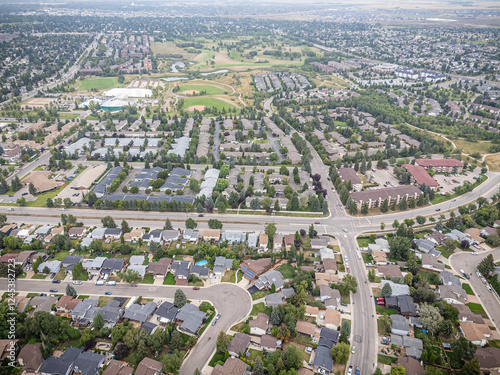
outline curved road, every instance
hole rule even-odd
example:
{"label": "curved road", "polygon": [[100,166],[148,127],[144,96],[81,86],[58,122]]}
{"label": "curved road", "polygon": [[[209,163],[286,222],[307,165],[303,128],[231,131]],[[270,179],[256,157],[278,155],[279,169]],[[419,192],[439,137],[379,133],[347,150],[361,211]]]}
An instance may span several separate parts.
{"label": "curved road", "polygon": [[[196,368],[202,369],[214,354],[217,336],[221,330],[226,331],[236,323],[244,319],[251,312],[252,302],[251,297],[247,291],[233,284],[224,283],[202,288],[196,291],[190,287],[146,285],[140,284],[136,288],[120,282],[115,286],[96,286],[91,282],[85,282],[81,285],[73,285],[79,295],[95,295],[102,296],[107,291],[112,291],[113,296],[122,296],[128,298],[132,295],[148,298],[173,298],[176,290],[182,288],[189,300],[206,300],[213,304],[217,312],[222,315],[215,326],[209,325],[190,354],[184,361],[179,374],[193,374]],[[17,279],[16,284],[16,291],[48,293],[50,288],[57,288],[61,294],[65,292],[66,283],[53,284],[48,280],[27,280]],[[7,279],[0,279],[0,290],[7,290]]]}

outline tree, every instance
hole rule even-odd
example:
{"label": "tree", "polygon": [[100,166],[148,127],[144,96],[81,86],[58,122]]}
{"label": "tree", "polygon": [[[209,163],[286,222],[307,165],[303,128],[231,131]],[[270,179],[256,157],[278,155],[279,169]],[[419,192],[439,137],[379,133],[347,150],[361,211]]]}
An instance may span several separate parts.
{"label": "tree", "polygon": [[208,225],[210,229],[222,229],[223,225],[224,224],[220,221],[216,219],[209,219],[208,221]]}
{"label": "tree", "polygon": [[125,282],[132,283],[137,281],[140,277],[138,272],[134,270],[129,269],[125,272],[121,273],[119,273],[119,275]]}
{"label": "tree", "polygon": [[312,223],[309,227],[308,234],[308,235],[311,239],[314,238],[315,233],[314,226]]}
{"label": "tree", "polygon": [[347,274],[349,275],[344,276],[341,283],[339,283],[338,288],[341,294],[346,295],[350,293],[350,292],[355,293],[357,292],[357,281],[355,277],[351,275]]}
{"label": "tree", "polygon": [[70,198],[64,198],[63,203],[65,208],[69,208],[71,207],[73,203]]}
{"label": "tree", "polygon": [[470,362],[466,364],[462,367],[461,372],[461,374],[466,375],[480,375],[481,373],[479,361],[480,360],[476,357],[469,361]]}
{"label": "tree", "polygon": [[255,198],[250,201],[250,207],[252,210],[256,210],[260,209],[260,202],[258,198]]}
{"label": "tree", "polygon": [[197,227],[197,223],[191,218],[189,218],[185,221],[185,225],[187,229],[195,229]]}
{"label": "tree", "polygon": [[402,237],[398,235],[397,237],[393,237],[389,239],[390,254],[393,258],[397,258],[406,260],[409,254],[409,250],[411,246],[411,239],[407,237]]}
{"label": "tree", "polygon": [[217,351],[221,353],[223,353],[225,352],[230,341],[231,341],[229,336],[223,331],[221,330],[217,338],[216,345]]}
{"label": "tree", "polygon": [[121,225],[121,230],[123,234],[131,232],[132,228],[131,229],[126,220],[122,220]]}
{"label": "tree", "polygon": [[453,323],[449,320],[444,320],[439,328],[439,332],[444,335],[448,337],[449,337],[452,335],[453,331]]}
{"label": "tree", "polygon": [[370,282],[374,282],[376,279],[376,274],[375,269],[371,268],[370,270],[369,268],[368,275],[368,279]]}
{"label": "tree", "polygon": [[165,222],[164,229],[165,230],[173,230],[172,224],[169,218],[167,218]]}
{"label": "tree", "polygon": [[73,286],[68,284],[66,287],[66,295],[71,296],[74,298],[78,297],[77,296],[77,293]]}
{"label": "tree", "polygon": [[416,217],[416,220],[419,225],[423,225],[426,221],[426,217],[420,215]]}
{"label": "tree", "polygon": [[384,230],[386,226],[387,225],[383,222],[381,222],[380,227],[381,230]]}
{"label": "tree", "polygon": [[405,375],[406,370],[405,369],[405,368],[401,366],[391,367],[391,375]]}
{"label": "tree", "polygon": [[166,373],[170,373],[177,374],[182,364],[183,357],[180,355],[178,350],[173,350],[175,351],[171,354],[167,354],[162,358],[162,362],[164,365],[162,370]]}
{"label": "tree", "polygon": [[117,226],[112,217],[110,216],[106,216],[101,219],[101,220],[103,227],[108,228],[116,228]]}
{"label": "tree", "polygon": [[383,374],[380,368],[378,366],[375,370],[375,372],[371,375],[383,375]]}
{"label": "tree", "polygon": [[181,348],[184,344],[183,340],[179,332],[178,331],[174,331],[171,336],[170,342],[169,345],[172,349],[177,349]]}
{"label": "tree", "polygon": [[274,325],[278,325],[281,323],[281,319],[280,312],[278,307],[273,307],[272,310],[270,318],[270,322]]}
{"label": "tree", "polygon": [[409,272],[410,272],[414,275],[418,272],[419,268],[418,267],[418,263],[417,258],[414,252],[411,252],[409,256],[408,257],[407,264],[407,268]]}
{"label": "tree", "polygon": [[388,283],[386,283],[383,287],[381,292],[381,296],[385,298],[386,297],[390,297],[392,294],[392,288],[390,284]]}
{"label": "tree", "polygon": [[286,361],[286,366],[288,370],[293,369],[297,370],[302,367],[303,361],[303,356],[301,351],[299,351],[295,345],[292,345],[288,346],[285,353]]}
{"label": "tree", "polygon": [[93,321],[93,325],[96,330],[99,330],[104,327],[104,320],[101,314],[99,313],[97,313],[94,317]]}
{"label": "tree", "polygon": [[34,183],[29,183],[28,188],[29,193],[32,195],[36,195],[37,190],[36,189],[34,185],[32,184]]}
{"label": "tree", "polygon": [[265,369],[262,361],[260,357],[261,356],[258,356],[255,361],[253,368],[253,375],[265,375]]}
{"label": "tree", "polygon": [[174,306],[178,308],[180,308],[186,304],[187,302],[187,298],[183,291],[181,289],[177,289],[174,296]]}
{"label": "tree", "polygon": [[273,223],[271,223],[267,225],[265,229],[265,232],[268,236],[271,241],[274,237],[276,232],[276,225]]}
{"label": "tree", "polygon": [[399,226],[400,225],[398,220],[397,219],[393,221],[392,227],[395,229],[397,229]]}
{"label": "tree", "polygon": [[49,270],[48,266],[46,266],[44,267],[42,272],[46,274],[50,273],[50,268]]}
{"label": "tree", "polygon": [[413,280],[413,274],[410,272],[408,272],[404,277],[404,281],[408,286],[412,286]]}
{"label": "tree", "polygon": [[337,362],[341,364],[346,364],[349,358],[350,352],[350,345],[342,342],[339,342],[336,346],[332,347],[331,352],[330,352],[333,359]]}
{"label": "tree", "polygon": [[364,215],[368,214],[369,209],[367,201],[366,203],[365,201],[362,205],[361,210],[361,214],[365,214]]}
{"label": "tree", "polygon": [[425,305],[421,305],[421,310],[420,315],[423,326],[426,329],[432,333],[438,332],[437,331],[443,321],[443,318],[440,313],[439,309],[430,305]]}
{"label": "tree", "polygon": [[474,356],[475,352],[477,348],[473,343],[469,341],[464,337],[460,336],[458,340],[456,340],[451,344],[451,348],[452,352],[456,355],[456,358],[459,358],[462,362],[471,360]]}
{"label": "tree", "polygon": [[484,276],[486,277],[488,274],[494,270],[495,266],[492,253],[490,254],[480,262],[477,267],[478,271]]}

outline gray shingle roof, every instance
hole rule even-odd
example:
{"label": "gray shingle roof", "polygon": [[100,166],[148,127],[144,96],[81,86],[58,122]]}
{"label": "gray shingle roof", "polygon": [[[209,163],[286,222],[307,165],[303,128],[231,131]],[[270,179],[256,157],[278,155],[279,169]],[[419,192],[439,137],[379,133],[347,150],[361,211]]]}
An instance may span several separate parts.
{"label": "gray shingle roof", "polygon": [[133,304],[125,311],[124,318],[136,321],[143,323],[150,317],[155,310],[157,306],[155,302],[149,301],[145,305]]}

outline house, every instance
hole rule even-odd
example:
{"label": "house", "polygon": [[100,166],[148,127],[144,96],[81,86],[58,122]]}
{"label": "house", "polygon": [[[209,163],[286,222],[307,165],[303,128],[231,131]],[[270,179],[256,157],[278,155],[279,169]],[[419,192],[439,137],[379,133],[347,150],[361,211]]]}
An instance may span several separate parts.
{"label": "house", "polygon": [[409,332],[410,330],[409,325],[405,317],[401,315],[393,314],[394,315],[390,315],[391,321],[391,333],[405,336],[410,333]]}
{"label": "house", "polygon": [[174,274],[175,279],[177,285],[187,285],[187,280],[189,276],[191,267],[191,262],[186,260],[181,260],[183,261],[178,261],[172,262],[171,266],[171,270]]}
{"label": "house", "polygon": [[498,228],[486,227],[484,227],[480,232],[482,236],[487,237],[490,235],[498,235],[499,231],[498,232]]}
{"label": "house", "polygon": [[268,352],[272,352],[276,350],[277,344],[277,340],[275,337],[265,334],[261,336],[261,344],[260,344],[263,349]]}
{"label": "house", "polygon": [[171,259],[169,258],[161,258],[159,261],[155,262],[151,262],[147,265],[147,269],[146,270],[147,274],[151,274],[155,277],[164,278],[170,269]]}
{"label": "house", "polygon": [[378,276],[383,277],[385,277],[389,279],[393,277],[403,277],[402,273],[399,267],[395,265],[389,264],[391,265],[379,265],[377,266]]}
{"label": "house", "polygon": [[487,370],[491,372],[500,370],[500,349],[495,347],[478,347],[474,356],[478,358],[481,370]]}
{"label": "house", "polygon": [[154,334],[158,327],[156,324],[149,322],[145,322],[141,324],[141,329],[143,329],[146,331],[150,334]]}
{"label": "house", "polygon": [[482,346],[486,345],[487,341],[491,336],[491,331],[486,324],[480,324],[472,322],[467,321],[463,322],[459,322],[460,328],[461,331],[466,338],[475,345]]}
{"label": "house", "polygon": [[185,229],[182,235],[182,242],[186,242],[195,243],[198,241],[199,236],[199,232],[189,228]]}
{"label": "house", "polygon": [[76,305],[71,313],[71,317],[74,322],[78,323],[86,314],[90,309],[97,307],[98,303],[98,300],[88,298],[81,301]]}
{"label": "house", "polygon": [[315,306],[314,307],[312,306],[306,305],[305,316],[309,316],[315,318],[317,318],[319,314],[319,308]]}
{"label": "house", "polygon": [[203,230],[202,239],[204,241],[213,241],[217,242],[220,240],[221,234],[221,230],[219,229],[205,229]]}
{"label": "house", "polygon": [[222,233],[222,237],[221,239],[223,242],[226,241],[230,244],[244,242],[246,239],[246,233],[239,231],[233,230],[229,230]]}
{"label": "house", "polygon": [[327,272],[323,273],[316,272],[315,275],[316,286],[325,286],[329,287],[334,283],[338,283],[339,281],[339,276],[334,274],[326,273]]}
{"label": "house", "polygon": [[284,298],[289,298],[295,295],[295,289],[294,291],[293,287],[288,287],[290,288],[285,288],[281,289],[281,293]]}
{"label": "house", "polygon": [[284,245],[286,250],[289,251],[292,245],[294,245],[295,238],[293,234],[286,234],[288,235],[284,235],[283,239]]}
{"label": "house", "polygon": [[91,352],[82,352],[77,358],[73,365],[73,374],[94,375],[98,374],[100,370],[104,364],[105,356],[97,353]]}
{"label": "house", "polygon": [[371,256],[372,254],[373,261],[375,265],[387,265],[388,262],[387,255],[384,251],[378,250],[372,250]]}
{"label": "house", "polygon": [[110,258],[109,259],[105,259],[103,263],[102,264],[100,273],[104,275],[115,275],[123,269],[125,263],[124,259]]}
{"label": "house", "polygon": [[14,264],[20,266],[23,270],[29,264],[31,264],[31,259],[34,254],[35,254],[35,251],[29,250],[23,250],[25,251],[21,251],[15,259]]}
{"label": "house", "polygon": [[274,293],[270,294],[265,297],[266,305],[268,307],[275,307],[283,304],[283,298],[281,294],[279,293]]}
{"label": "house", "polygon": [[[13,253],[9,253],[2,255],[0,258],[0,263],[7,265],[10,263],[14,263],[15,265],[15,260],[16,260],[19,254]],[[43,268],[39,271],[43,270]]]}
{"label": "house", "polygon": [[278,271],[274,270],[270,270],[265,273],[259,276],[257,280],[255,280],[255,286],[260,290],[267,290],[271,289],[273,284],[274,284],[276,291],[280,290],[284,284],[284,280],[282,274]]}
{"label": "house", "polygon": [[422,340],[417,338],[404,335],[391,334],[390,336],[391,340],[391,344],[393,344],[405,350],[406,352],[406,356],[411,357],[417,360],[419,360],[423,352],[423,345]]}
{"label": "house", "polygon": [[266,334],[268,328],[269,322],[269,317],[267,314],[263,313],[258,313],[256,318],[253,319],[249,321],[250,330],[250,334],[255,335],[257,335],[261,336]]}
{"label": "house", "polygon": [[451,306],[455,307],[458,311],[458,320],[463,322],[467,321],[471,321],[480,324],[485,324],[484,320],[481,315],[473,313],[467,305],[459,304],[454,304]]}
{"label": "house", "polygon": [[335,274],[337,273],[337,265],[335,259],[325,259],[323,263],[325,273],[334,275]]}
{"label": "house", "polygon": [[259,235],[256,233],[250,233],[248,234],[247,243],[250,248],[257,248],[257,246]]}
{"label": "house", "polygon": [[60,357],[51,356],[44,360],[39,369],[38,368],[38,373],[42,375],[69,375],[73,369],[74,363],[78,357],[83,351],[83,349],[73,347],[69,347]]}
{"label": "house", "polygon": [[440,263],[435,256],[428,254],[423,254],[422,257],[422,268],[425,269],[433,271],[442,271],[445,269],[444,264]]}
{"label": "house", "polygon": [[7,224],[1,227],[0,230],[1,233],[5,234],[5,236],[7,236],[11,234],[11,232],[18,228],[18,225],[13,223],[14,224]]}
{"label": "house", "polygon": [[211,374],[214,375],[245,375],[247,372],[248,365],[244,362],[238,358],[234,358],[230,357],[225,362],[223,366],[217,364],[214,368]]}
{"label": "house", "polygon": [[302,335],[312,337],[315,335],[316,331],[316,327],[314,324],[307,322],[299,320],[296,323],[296,327],[297,333],[301,334]]}
{"label": "house", "polygon": [[321,328],[319,338],[313,364],[315,371],[323,374],[328,375],[332,372],[333,366],[333,360],[330,353],[331,352],[331,348],[337,344],[341,332],[337,331],[331,330],[327,328]]}
{"label": "house", "polygon": [[[106,305],[98,310],[99,314],[102,316],[105,323],[105,327],[112,328],[122,319],[124,312],[120,305],[120,301],[116,299],[108,301]],[[93,324],[93,317],[92,322]]]}
{"label": "house", "polygon": [[233,259],[226,259],[225,257],[219,256],[215,259],[214,265],[213,272],[215,276],[222,277],[226,271],[231,269],[233,265]]}
{"label": "house", "polygon": [[271,258],[261,258],[256,260],[245,260],[241,265],[241,270],[243,273],[243,275],[246,279],[251,280],[256,276],[260,275],[266,271],[271,267]]}
{"label": "house", "polygon": [[104,262],[104,261],[109,258],[103,257],[97,257],[93,259],[86,259],[82,262],[83,268],[87,270],[88,273],[92,274],[97,275],[101,273],[101,269]]}
{"label": "house", "polygon": [[385,300],[387,308],[393,308],[398,309],[400,314],[404,316],[416,316],[416,310],[414,302],[412,297],[405,295],[393,297],[386,297]]}
{"label": "house", "polygon": [[137,304],[135,303],[129,306],[125,311],[123,318],[128,319],[142,323],[148,320],[151,315],[153,314],[156,309],[157,305],[155,302],[150,301],[143,305]]}
{"label": "house", "polygon": [[482,237],[481,236],[481,230],[477,228],[469,228],[465,230],[465,234],[471,238],[473,240],[474,244],[480,244],[484,243],[485,239]]}
{"label": "house", "polygon": [[62,267],[66,269],[65,270],[66,273],[71,272],[77,263],[81,263],[83,259],[83,257],[81,256],[66,256],[62,261]]}
{"label": "house", "polygon": [[279,233],[277,233],[273,238],[273,251],[278,253],[282,251],[283,245],[283,238],[284,238],[283,234]]}
{"label": "house", "polygon": [[340,179],[344,182],[350,181],[352,187],[354,191],[360,191],[362,188],[362,182],[361,180],[357,174],[354,168],[338,168],[338,172]]}
{"label": "house", "polygon": [[430,234],[428,234],[424,237],[428,240],[433,242],[434,244],[439,245],[443,244],[447,239],[447,236],[442,233],[438,231],[434,231]]}
{"label": "house", "polygon": [[341,299],[340,293],[338,289],[333,289],[328,286],[322,285],[320,285],[320,297],[321,301],[325,306],[328,309],[332,309],[330,308],[336,309],[340,303],[340,297]]}
{"label": "house", "polygon": [[467,300],[467,294],[465,290],[459,287],[452,285],[440,285],[438,289],[438,293],[440,297],[440,299],[445,301],[450,304],[465,304]]}
{"label": "house", "polygon": [[327,259],[335,259],[335,254],[333,250],[329,248],[321,248],[320,251],[319,249],[321,261],[323,262]]}
{"label": "house", "polygon": [[105,233],[107,228],[103,228],[100,227],[93,229],[91,233],[90,234],[90,238],[94,240],[97,239],[101,240],[105,237]]}
{"label": "house", "polygon": [[146,357],[138,364],[136,371],[135,370],[135,375],[162,375],[163,363]]}
{"label": "house", "polygon": [[460,244],[462,241],[466,241],[472,244],[472,240],[464,233],[456,229],[454,229],[447,233],[446,235],[448,239],[451,239],[459,242]]}
{"label": "house", "polygon": [[262,233],[260,234],[259,235],[259,251],[267,252],[268,250],[268,245],[269,239],[267,234],[263,233]]}
{"label": "house", "polygon": [[382,285],[382,289],[387,283],[391,286],[392,292],[391,296],[410,295],[410,290],[408,285],[404,284],[398,284],[389,280],[383,280],[381,281]]}
{"label": "house", "polygon": [[161,323],[166,324],[173,322],[179,309],[172,304],[174,303],[168,302],[166,301],[161,304],[156,311],[157,320]]}
{"label": "house", "polygon": [[34,233],[36,237],[42,238],[50,234],[51,230],[52,230],[53,226],[47,224],[38,228]]}
{"label": "house", "polygon": [[37,296],[32,298],[29,303],[30,306],[37,311],[51,312],[52,310],[52,306],[58,302],[58,298],[54,296]]}
{"label": "house", "polygon": [[229,344],[226,349],[231,356],[234,357],[239,357],[240,353],[244,354],[247,348],[250,343],[250,336],[244,333],[238,332],[237,332]]}
{"label": "house", "polygon": [[333,309],[327,309],[325,312],[323,323],[324,326],[329,329],[336,330],[341,326],[341,320],[342,320],[340,311]]}
{"label": "house", "polygon": [[78,303],[82,301],[81,299],[76,299],[71,296],[67,295],[65,295],[60,298],[55,307],[57,312],[62,313],[70,313]]}
{"label": "house", "polygon": [[133,230],[129,232],[124,234],[123,237],[125,242],[130,242],[135,243],[139,241],[139,239],[142,239],[145,234],[145,229],[140,228],[138,229],[133,229]]}
{"label": "house", "polygon": [[459,278],[451,273],[451,272],[445,270],[440,272],[440,278],[444,286],[445,285],[452,285],[461,288],[461,283]]}
{"label": "house", "polygon": [[23,374],[34,375],[40,367],[44,360],[43,356],[40,349],[40,343],[36,343],[34,344],[26,344],[20,351],[18,355],[17,360],[23,368]]}
{"label": "house", "polygon": [[425,239],[416,239],[413,241],[416,246],[416,247],[420,252],[428,254],[435,250],[435,244],[433,241]]}
{"label": "house", "polygon": [[186,333],[194,335],[198,330],[201,325],[206,321],[206,312],[200,311],[198,307],[189,303],[187,303],[180,308],[175,317],[175,321],[178,325],[180,323],[179,329]]}
{"label": "house", "polygon": [[133,371],[133,367],[128,366],[126,362],[113,359],[111,359],[107,364],[106,368],[103,372],[102,375],[132,375]]}
{"label": "house", "polygon": [[423,375],[424,371],[424,367],[421,363],[421,362],[411,357],[398,357],[398,359],[396,363],[391,365],[394,367],[402,366],[405,370],[405,375]]}
{"label": "house", "polygon": [[145,259],[143,255],[132,255],[129,260],[129,264],[132,265],[143,265]]}
{"label": "house", "polygon": [[54,260],[50,261],[45,261],[39,264],[38,268],[38,272],[42,273],[47,266],[48,269],[48,273],[57,273],[61,268],[61,266],[62,262],[57,260]]}
{"label": "house", "polygon": [[329,242],[329,238],[322,237],[322,238],[315,239],[311,239],[310,242],[311,248],[315,250],[317,250],[328,247],[330,240]]}
{"label": "house", "polygon": [[153,230],[148,233],[143,235],[143,241],[147,242],[148,243],[153,242],[158,243],[162,243],[162,238],[163,230],[161,230],[155,229],[157,230]]}
{"label": "house", "polygon": [[196,265],[196,264],[192,266],[190,270],[190,275],[192,274],[198,278],[203,279],[205,279],[209,277],[210,270],[209,268],[198,265]]}
{"label": "house", "polygon": [[77,239],[82,237],[85,232],[85,228],[83,227],[71,227],[68,231],[68,235],[70,239]]}

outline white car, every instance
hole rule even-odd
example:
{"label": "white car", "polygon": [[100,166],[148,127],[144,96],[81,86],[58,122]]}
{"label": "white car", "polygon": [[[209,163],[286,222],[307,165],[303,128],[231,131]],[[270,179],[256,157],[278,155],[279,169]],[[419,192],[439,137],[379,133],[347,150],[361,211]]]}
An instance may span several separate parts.
{"label": "white car", "polygon": [[492,288],[489,286],[486,287],[489,292],[492,292]]}
{"label": "white car", "polygon": [[81,285],[82,283],[82,281],[75,280],[74,282],[73,280],[73,284],[77,285]]}
{"label": "white car", "polygon": [[61,208],[60,211],[66,211],[66,208]]}
{"label": "white car", "polygon": [[477,255],[478,253],[474,251],[475,252],[470,253],[473,255]]}

